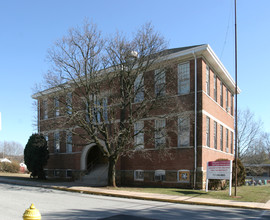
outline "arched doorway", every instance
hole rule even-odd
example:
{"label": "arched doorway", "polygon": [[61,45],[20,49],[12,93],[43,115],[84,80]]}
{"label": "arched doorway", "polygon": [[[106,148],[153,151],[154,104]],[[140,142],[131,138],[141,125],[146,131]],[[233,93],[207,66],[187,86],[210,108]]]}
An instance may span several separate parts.
{"label": "arched doorway", "polygon": [[89,171],[90,171],[95,167],[99,165],[103,165],[108,163],[108,161],[106,157],[104,157],[102,152],[98,146],[96,145],[94,145],[88,150],[86,162],[87,165],[86,170]]}

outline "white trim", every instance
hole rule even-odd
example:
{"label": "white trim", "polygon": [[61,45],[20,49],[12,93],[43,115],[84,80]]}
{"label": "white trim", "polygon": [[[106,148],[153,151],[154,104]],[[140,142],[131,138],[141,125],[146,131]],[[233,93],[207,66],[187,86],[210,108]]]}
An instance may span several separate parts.
{"label": "white trim", "polygon": [[231,153],[227,153],[226,151],[223,151],[213,148],[203,145],[204,146],[200,146],[200,147],[211,150],[221,153],[223,153],[229,155],[235,155]]}
{"label": "white trim", "polygon": [[[214,102],[216,103],[214,104],[216,104],[226,113],[231,117],[234,119],[234,117],[231,113],[231,111],[226,111],[226,109],[220,105],[221,104],[216,101],[204,91],[202,90],[203,91],[199,91],[203,93]],[[230,107],[231,109],[231,106]]]}
{"label": "white trim", "polygon": [[229,127],[218,119],[211,115],[211,114],[204,110],[201,110],[200,112],[205,115],[217,122],[221,125],[234,133],[234,129],[233,129]]}
{"label": "white trim", "polygon": [[[134,181],[144,181],[144,170],[134,170]],[[136,178],[136,172],[142,172],[143,174],[143,178]]]}
{"label": "white trim", "polygon": [[[230,87],[232,91],[235,91],[234,87],[236,86],[234,81],[227,70],[209,45],[207,44],[203,44],[205,45],[198,46],[194,46],[188,49],[184,50],[178,52],[163,56],[156,60],[156,63],[164,61],[187,56],[193,56],[194,53],[198,57],[201,55],[206,58],[206,59],[210,65],[215,71],[218,76],[223,79],[226,84]],[[37,99],[41,96],[46,95],[48,95],[52,93],[57,92],[62,90],[62,88],[56,87],[52,88],[50,88],[36,93],[32,95],[32,98]],[[108,72],[113,72],[116,70],[112,67],[109,67],[109,68],[101,70],[98,72],[101,74]],[[66,83],[61,86],[64,88],[68,88],[72,87],[68,84],[70,83]],[[239,95],[241,91],[238,86],[237,91]]]}
{"label": "white trim", "polygon": [[[88,153],[91,148],[96,145],[96,143],[92,143],[84,147],[82,151],[81,152],[80,164],[81,170],[86,170],[87,156]],[[105,142],[101,140],[99,140],[101,145],[102,145],[104,149],[105,151]]]}

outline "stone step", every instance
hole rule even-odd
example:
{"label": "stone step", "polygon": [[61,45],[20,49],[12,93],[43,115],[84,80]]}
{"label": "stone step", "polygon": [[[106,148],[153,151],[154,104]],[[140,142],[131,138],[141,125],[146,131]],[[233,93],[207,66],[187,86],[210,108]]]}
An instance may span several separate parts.
{"label": "stone step", "polygon": [[95,166],[88,175],[83,176],[82,181],[83,183],[88,185],[91,186],[106,186],[108,181],[108,164],[99,164]]}

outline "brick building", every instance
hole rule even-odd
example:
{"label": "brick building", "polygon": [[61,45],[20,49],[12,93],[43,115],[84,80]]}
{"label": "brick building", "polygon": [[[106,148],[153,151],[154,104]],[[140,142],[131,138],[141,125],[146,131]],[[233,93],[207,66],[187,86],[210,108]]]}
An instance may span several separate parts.
{"label": "brick building", "polygon": [[[191,187],[195,184],[200,188],[204,187],[207,162],[222,158],[233,160],[234,156],[234,104],[235,84],[231,76],[213,51],[210,46],[206,45],[169,49],[163,59],[170,61],[172,69],[170,74],[165,73],[159,82],[166,84],[169,76],[175,77],[175,81],[170,87],[170,93],[167,87],[161,92],[166,98],[172,100],[171,103],[181,106],[178,111],[161,111],[155,114],[166,115],[162,119],[154,117],[143,118],[142,123],[135,123],[134,132],[142,126],[147,130],[147,124],[152,124],[157,129],[150,134],[142,133],[135,138],[135,143],[140,143],[143,149],[147,151],[148,157],[142,157],[140,150],[131,157],[123,156],[117,162],[117,184],[128,185]],[[68,128],[64,129],[48,125],[57,120],[64,120],[59,109],[59,100],[54,98],[54,88],[34,94],[33,98],[39,100],[38,117],[39,131],[47,138],[51,157],[46,168],[48,176],[59,176],[66,177],[77,176],[88,169],[94,163],[107,164],[106,160],[93,144],[76,144],[82,141],[73,135]],[[163,139],[158,131],[167,130],[170,142],[169,156],[163,159],[157,149],[158,144],[163,143],[167,144],[169,139]],[[155,69],[148,73],[149,77],[145,79],[144,83],[154,88],[156,84],[150,83],[155,81]]]}

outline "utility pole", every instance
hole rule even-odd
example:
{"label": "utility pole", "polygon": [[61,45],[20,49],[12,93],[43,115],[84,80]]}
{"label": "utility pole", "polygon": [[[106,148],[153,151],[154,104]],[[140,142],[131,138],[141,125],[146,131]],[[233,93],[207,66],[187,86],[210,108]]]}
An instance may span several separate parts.
{"label": "utility pole", "polygon": [[237,140],[238,136],[237,131],[238,131],[237,126],[237,90],[238,86],[237,81],[237,23],[236,6],[237,5],[236,2],[238,0],[234,0],[235,12],[235,198],[237,195],[237,167],[238,151]]}

